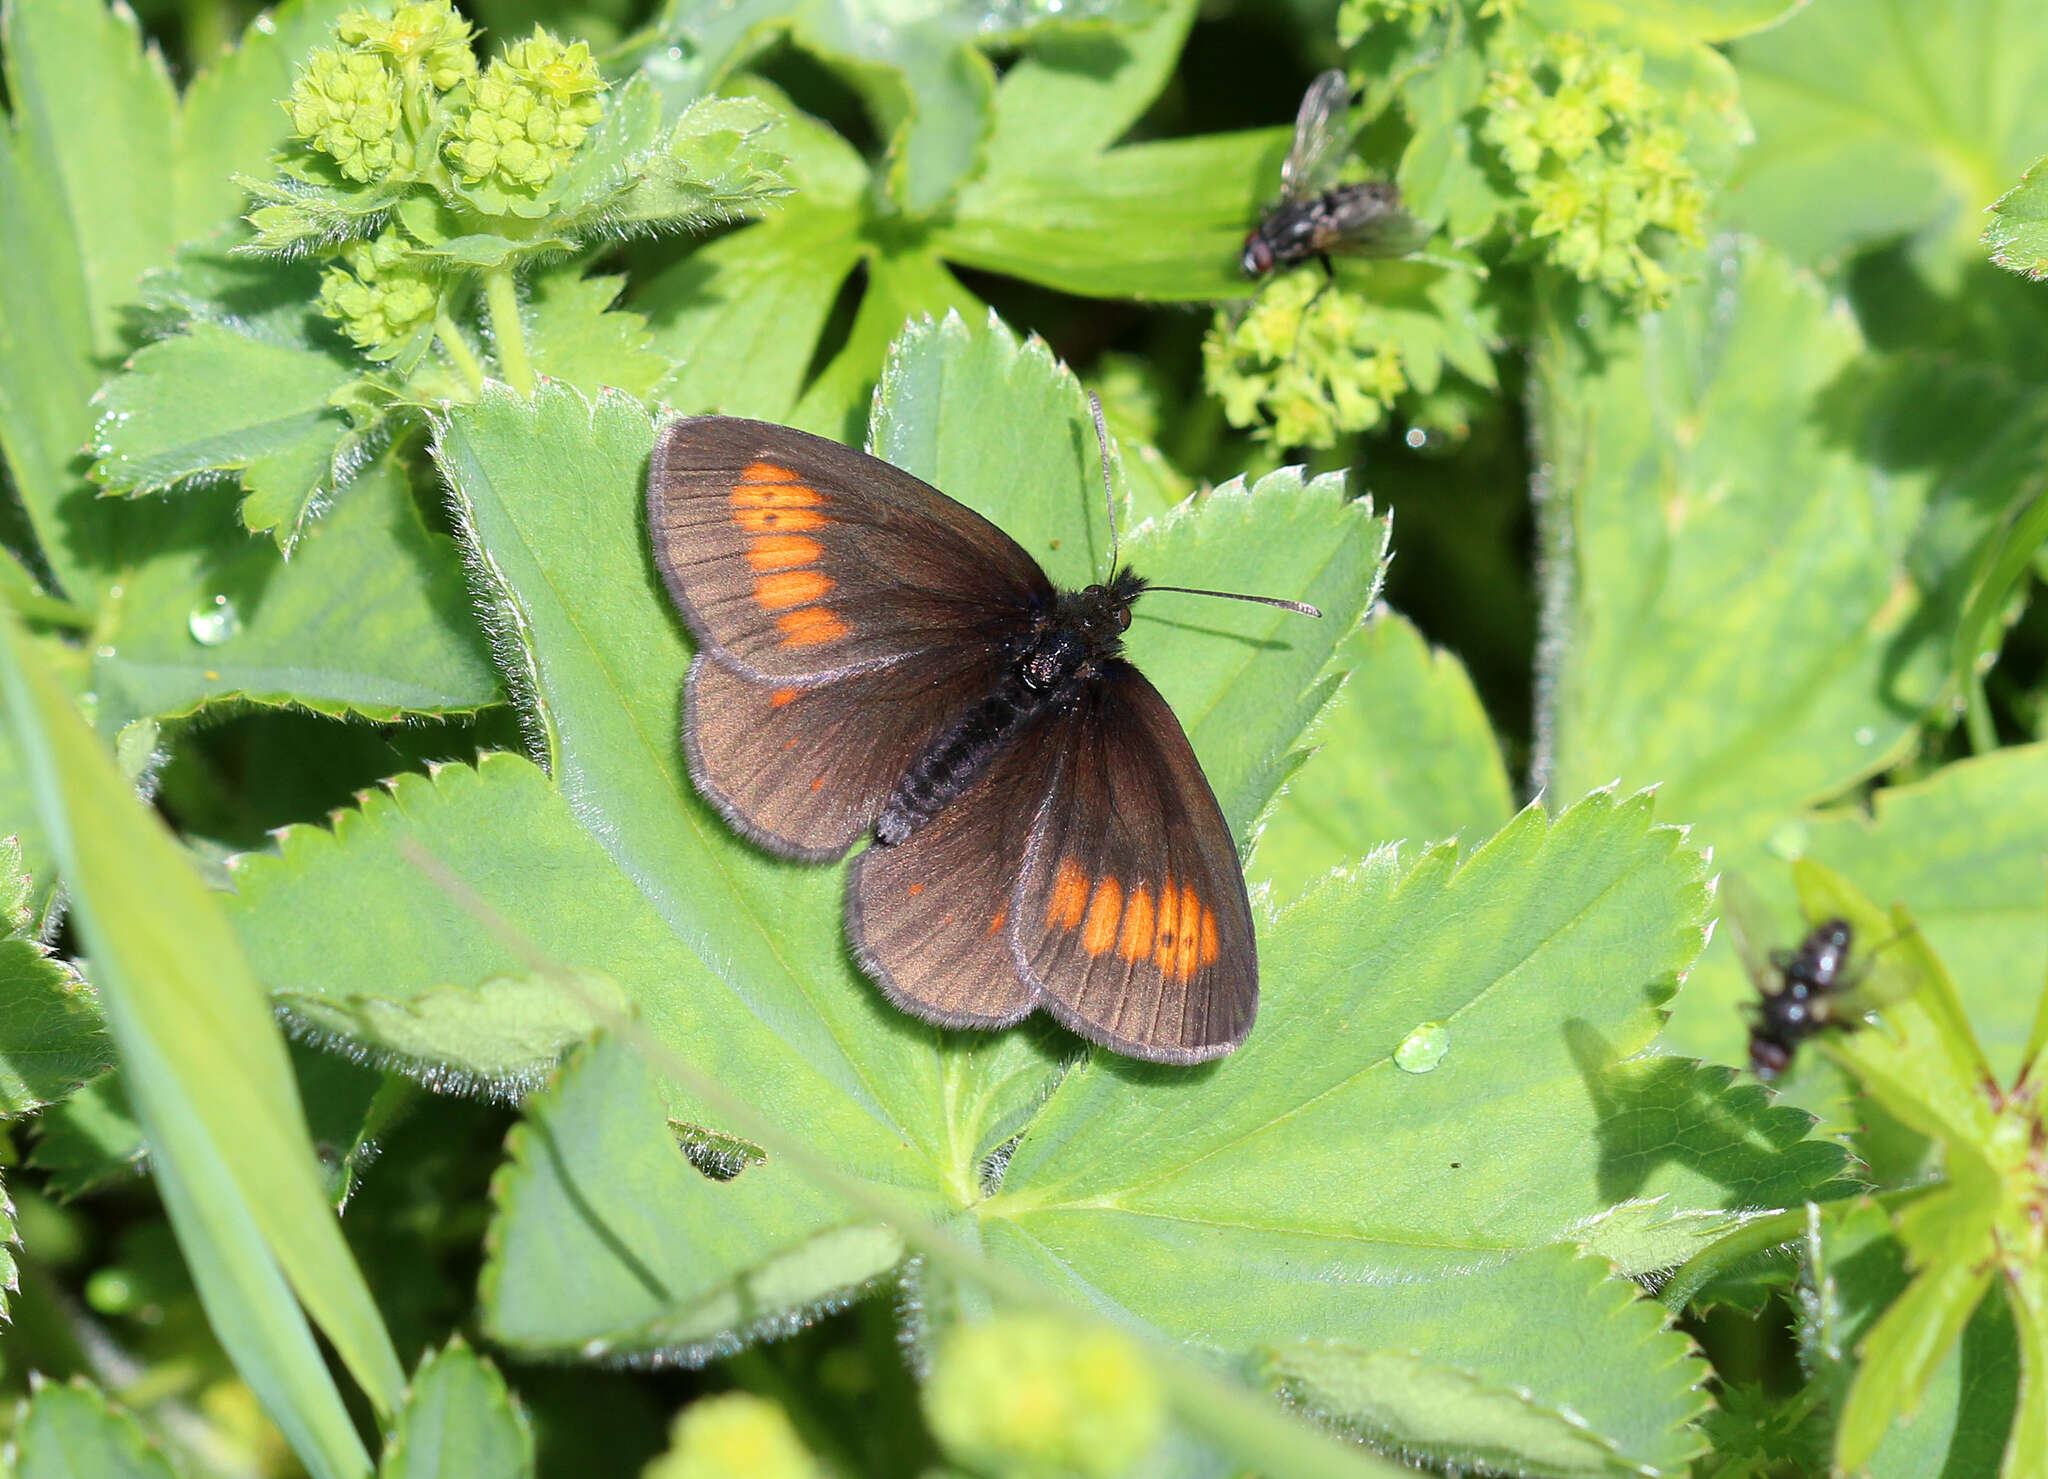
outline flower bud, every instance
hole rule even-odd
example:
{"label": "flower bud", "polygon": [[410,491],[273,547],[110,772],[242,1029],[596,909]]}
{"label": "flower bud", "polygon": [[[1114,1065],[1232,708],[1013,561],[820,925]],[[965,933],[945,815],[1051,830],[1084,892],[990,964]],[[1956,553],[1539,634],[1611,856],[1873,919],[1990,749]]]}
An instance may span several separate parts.
{"label": "flower bud", "polygon": [[671,1427],[671,1449],[642,1470],[642,1479],[822,1479],[823,1470],[803,1446],[783,1410],[773,1402],[743,1391],[702,1398],[683,1408]]}
{"label": "flower bud", "polygon": [[445,149],[450,164],[463,180],[474,185],[494,176],[503,187],[533,192],[546,184],[579,146],[602,115],[601,91],[606,87],[584,41],[566,45],[538,26],[532,37],[513,44],[470,89],[458,123]]}
{"label": "flower bud", "polygon": [[360,182],[374,181],[411,164],[411,150],[402,132],[402,84],[378,55],[324,47],[313,52],[302,67],[284,106],[296,136],[333,158],[345,177]]}

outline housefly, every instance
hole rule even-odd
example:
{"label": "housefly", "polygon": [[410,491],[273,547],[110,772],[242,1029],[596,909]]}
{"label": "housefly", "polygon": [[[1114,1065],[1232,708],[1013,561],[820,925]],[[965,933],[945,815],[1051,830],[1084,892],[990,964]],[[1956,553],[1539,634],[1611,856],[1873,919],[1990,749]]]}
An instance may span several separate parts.
{"label": "housefly", "polygon": [[1843,995],[1856,983],[1849,977],[1848,960],[1853,936],[1849,923],[1837,917],[1817,925],[1795,950],[1771,952],[1770,966],[1776,982],[1757,976],[1759,999],[1753,1006],[1748,1048],[1752,1070],[1760,1080],[1771,1080],[1790,1067],[1799,1044],[1830,1026],[1854,1024],[1855,1013],[1844,1013]]}
{"label": "housefly", "polygon": [[1401,207],[1398,188],[1388,180],[1337,184],[1350,142],[1348,114],[1353,92],[1343,70],[1333,69],[1320,75],[1305,94],[1298,113],[1293,141],[1281,171],[1281,196],[1246,237],[1240,261],[1243,272],[1253,279],[1315,258],[1332,276],[1331,254],[1394,257],[1416,250],[1428,231]]}

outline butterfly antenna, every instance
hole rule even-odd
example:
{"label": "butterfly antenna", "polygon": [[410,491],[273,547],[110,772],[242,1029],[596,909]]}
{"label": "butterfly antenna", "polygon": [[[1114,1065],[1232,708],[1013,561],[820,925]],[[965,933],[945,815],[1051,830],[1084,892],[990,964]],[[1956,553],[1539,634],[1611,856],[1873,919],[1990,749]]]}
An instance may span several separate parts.
{"label": "butterfly antenna", "polygon": [[[1118,567],[1118,536],[1111,464],[1105,418],[1100,399],[1093,391],[1088,391],[1088,398],[1097,438],[1109,517],[1111,544],[1109,566],[1113,573]],[[1172,587],[1147,584],[1146,590],[1194,594],[1241,600],[1278,607],[1303,615],[1320,618],[1322,614],[1319,609],[1306,603],[1280,598],[1183,587]]]}
{"label": "butterfly antenna", "polygon": [[1119,539],[1107,432],[1104,414],[1100,400],[1095,392],[1089,390],[1087,394],[1097,438],[1108,512],[1110,536],[1109,570],[1113,574],[1118,567]]}
{"label": "butterfly antenna", "polygon": [[1298,614],[1319,618],[1323,615],[1319,608],[1304,602],[1266,596],[1203,589],[1154,585],[1148,583],[1144,589],[1148,592],[1170,592],[1194,594],[1252,602],[1282,608]]}

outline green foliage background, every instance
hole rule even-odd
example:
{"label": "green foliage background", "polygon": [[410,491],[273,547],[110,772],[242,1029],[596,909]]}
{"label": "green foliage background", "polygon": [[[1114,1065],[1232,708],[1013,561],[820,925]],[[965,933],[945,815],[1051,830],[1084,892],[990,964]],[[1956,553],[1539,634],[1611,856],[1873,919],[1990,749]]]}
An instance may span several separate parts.
{"label": "green foliage background", "polygon": [[[1992,0],[1297,0],[1284,6],[1163,0],[477,2],[387,9],[11,0],[0,8],[0,448],[9,498],[0,530],[0,1089],[11,1469],[46,1475],[1267,1476],[1490,1470],[1541,1475],[2034,1475],[2048,1469],[2042,981],[2048,976],[2048,499],[2046,23]],[[1129,644],[1185,723],[1244,851],[1262,938],[1262,1014],[1245,1048],[1194,1071],[1132,1064],[1038,1022],[1002,1034],[942,1033],[888,1009],[843,946],[839,870],[778,863],[737,839],[688,784],[675,734],[690,641],[653,577],[639,501],[654,428],[670,410],[765,416],[866,446],[994,518],[1070,586],[1102,574],[1109,542],[1085,390],[1106,406],[1126,555],[1161,580],[1314,601],[1322,623],[1250,606],[1145,601]],[[1432,237],[1416,255],[1244,281],[1236,251],[1276,188],[1295,102],[1333,64],[1359,88],[1353,175],[1392,178]],[[1744,960],[1833,915],[1855,924],[1880,1022],[1816,1042],[1772,1091],[1746,1074]],[[572,123],[524,154],[495,143],[534,97]],[[396,111],[349,111],[366,76]]]}

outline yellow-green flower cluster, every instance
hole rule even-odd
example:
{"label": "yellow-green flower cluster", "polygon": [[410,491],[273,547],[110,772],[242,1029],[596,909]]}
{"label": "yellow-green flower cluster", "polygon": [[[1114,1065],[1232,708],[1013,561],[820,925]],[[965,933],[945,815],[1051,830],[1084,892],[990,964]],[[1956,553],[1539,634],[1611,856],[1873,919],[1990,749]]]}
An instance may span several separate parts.
{"label": "yellow-green flower cluster", "polygon": [[956,1330],[941,1347],[923,1395],[928,1420],[943,1449],[960,1464],[1006,1479],[1121,1479],[1155,1446],[1163,1426],[1163,1395],[1155,1374],[1128,1338],[1110,1330],[1084,1330],[1049,1316],[1007,1316]]}
{"label": "yellow-green flower cluster", "polygon": [[367,351],[394,348],[435,317],[439,300],[433,279],[410,262],[410,244],[396,230],[388,230],[374,240],[353,242],[342,249],[343,263],[329,267],[322,278],[318,302],[323,313],[338,322],[349,338]]}
{"label": "yellow-green flower cluster", "polygon": [[285,108],[297,136],[334,159],[343,176],[359,182],[369,182],[411,165],[411,151],[402,129],[402,83],[379,56],[334,48],[315,49],[300,70]]}
{"label": "yellow-green flower cluster", "polygon": [[1391,339],[1384,317],[1365,296],[1324,281],[1320,273],[1301,271],[1276,280],[1232,324],[1228,310],[1221,312],[1203,346],[1205,383],[1221,402],[1228,421],[1282,447],[1332,447],[1339,436],[1376,427],[1408,383],[1398,347]]}
{"label": "yellow-green flower cluster", "polygon": [[335,27],[342,45],[314,50],[300,70],[285,108],[296,136],[333,158],[344,177],[364,184],[414,168],[413,136],[422,127],[427,105],[423,90],[447,91],[475,75],[469,24],[444,0],[404,5],[389,19],[360,10],[346,13]]}
{"label": "yellow-green flower cluster", "polygon": [[602,114],[601,92],[605,86],[585,41],[567,45],[538,27],[531,38],[515,44],[472,85],[467,105],[445,150],[451,165],[464,180],[475,185],[493,177],[504,187],[531,191],[542,187],[577,148]]}
{"label": "yellow-green flower cluster", "polygon": [[1533,208],[1529,231],[1544,241],[1549,259],[1578,278],[1654,307],[1667,299],[1675,281],[1644,246],[1647,234],[1661,229],[1692,245],[1701,242],[1705,195],[1684,153],[1685,139],[1679,128],[1654,116],[1659,94],[1643,83],[1641,54],[1601,45],[1577,34],[1559,33],[1526,55],[1520,65],[1494,73],[1483,100],[1489,114],[1481,136],[1495,148]]}
{"label": "yellow-green flower cluster", "polygon": [[359,9],[345,14],[335,26],[338,38],[359,50],[391,56],[406,71],[414,68],[436,90],[443,93],[475,77],[477,71],[469,23],[444,0],[425,0],[399,6],[389,19]]}
{"label": "yellow-green flower cluster", "polygon": [[748,1393],[736,1392],[699,1399],[685,1407],[672,1426],[670,1450],[645,1468],[641,1479],[799,1479],[823,1479],[823,1471],[799,1440],[786,1414],[775,1403]]}
{"label": "yellow-green flower cluster", "polygon": [[1415,33],[1449,17],[1453,11],[1462,9],[1476,19],[1513,18],[1523,0],[1342,0],[1338,11],[1337,34],[1341,45],[1348,47],[1354,44],[1369,30],[1378,25],[1396,25]]}

